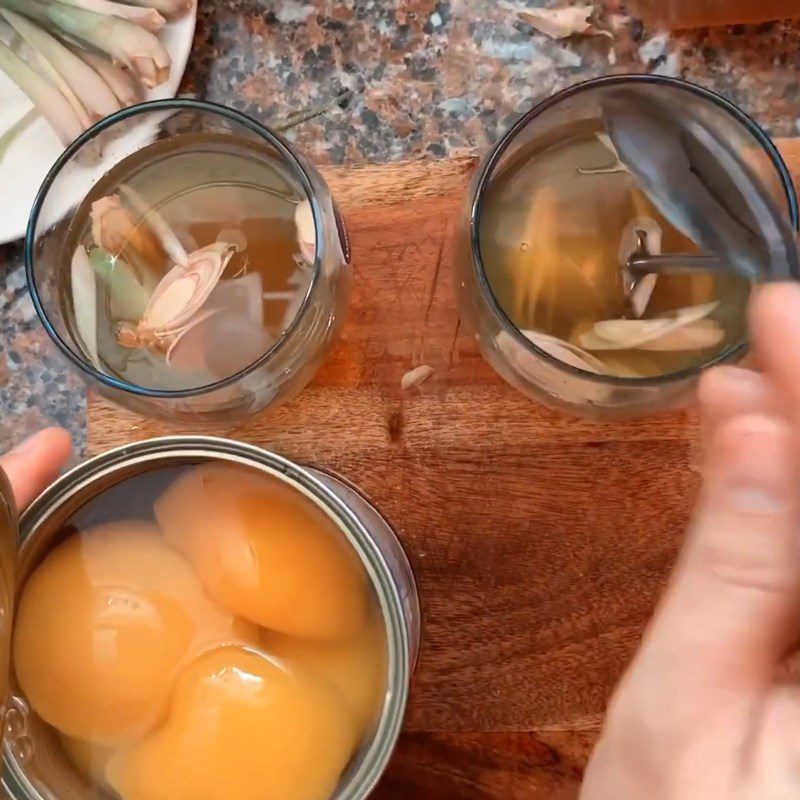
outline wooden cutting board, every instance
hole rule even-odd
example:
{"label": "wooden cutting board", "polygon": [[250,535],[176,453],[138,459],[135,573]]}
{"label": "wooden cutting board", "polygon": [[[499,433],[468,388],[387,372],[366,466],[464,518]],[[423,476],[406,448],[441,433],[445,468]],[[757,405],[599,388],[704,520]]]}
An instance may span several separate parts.
{"label": "wooden cutting board", "polygon": [[[574,798],[609,695],[634,650],[676,554],[698,484],[697,426],[688,413],[673,414],[630,423],[598,424],[561,416],[527,400],[503,383],[478,354],[473,340],[459,325],[453,287],[454,233],[474,164],[470,159],[323,170],[346,219],[354,250],[355,290],[350,316],[341,341],[311,385],[294,402],[236,428],[207,431],[265,446],[293,459],[339,472],[361,487],[395,526],[415,568],[424,610],[424,641],[403,737],[390,770],[375,796],[380,800],[558,800]],[[89,398],[89,451],[94,453],[135,440],[179,431],[129,414]],[[434,367],[434,374],[422,387],[401,391],[402,374],[421,363]],[[800,145],[786,141],[781,148],[794,169],[800,168]]]}

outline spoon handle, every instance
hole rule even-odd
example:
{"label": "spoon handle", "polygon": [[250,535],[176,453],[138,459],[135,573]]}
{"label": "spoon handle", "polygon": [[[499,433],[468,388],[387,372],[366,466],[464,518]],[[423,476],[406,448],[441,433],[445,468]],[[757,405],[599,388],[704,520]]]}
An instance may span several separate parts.
{"label": "spoon handle", "polygon": [[628,262],[627,266],[631,273],[636,275],[657,274],[675,274],[703,272],[717,272],[723,268],[722,262],[715,255],[686,253],[676,253],[655,256],[643,255],[634,255]]}

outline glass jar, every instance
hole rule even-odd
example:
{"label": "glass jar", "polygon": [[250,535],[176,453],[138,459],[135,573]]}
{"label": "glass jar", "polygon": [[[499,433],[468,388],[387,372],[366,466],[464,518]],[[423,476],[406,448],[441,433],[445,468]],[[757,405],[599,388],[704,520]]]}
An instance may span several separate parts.
{"label": "glass jar", "polygon": [[[565,131],[584,124],[593,128],[601,118],[601,101],[607,91],[630,86],[651,90],[662,98],[666,92],[678,107],[689,108],[721,137],[735,146],[796,231],[798,224],[797,200],[790,173],[771,139],[750,117],[723,97],[688,82],[661,76],[630,75],[606,77],[579,84],[551,97],[524,115],[490,152],[475,175],[467,201],[461,232],[461,256],[457,265],[457,289],[462,318],[473,331],[485,358],[510,384],[528,396],[555,408],[588,417],[604,419],[627,418],[681,406],[689,402],[701,371],[711,365],[742,360],[747,350],[746,342],[738,340],[700,365],[650,377],[621,377],[593,372],[555,356],[552,349],[537,345],[516,326],[497,297],[486,272],[481,232],[488,196],[504,168],[526,158],[529,149],[542,152],[565,137]],[[609,204],[608,198],[597,196],[597,208]],[[571,224],[580,228],[582,223],[576,219]],[[550,167],[545,153],[545,169]]]}
{"label": "glass jar", "polygon": [[795,0],[631,0],[628,7],[632,13],[644,19],[648,24],[664,26],[674,29],[761,22],[796,17],[800,16],[800,4]]}
{"label": "glass jar", "polygon": [[[102,120],[68,147],[50,171],[34,203],[27,232],[25,256],[28,282],[35,309],[53,342],[84,379],[103,396],[138,413],[174,422],[229,423],[280,403],[297,393],[313,377],[341,326],[349,301],[351,275],[349,247],[344,226],[324,178],[281,137],[238,111],[210,103],[177,98],[133,106]],[[308,221],[314,241],[307,243],[302,286],[294,292],[273,292],[274,296],[293,294],[285,322],[277,334],[251,338],[226,333],[224,346],[205,345],[204,357],[222,366],[200,372],[195,382],[172,386],[163,357],[151,383],[129,377],[132,373],[112,370],[97,357],[105,327],[99,287],[88,286],[97,311],[94,349],[87,345],[77,315],[76,266],[65,253],[76,246],[71,221],[97,183],[125,171],[133,160],[154,172],[171,158],[184,157],[168,185],[179,203],[189,193],[211,150],[210,139],[217,152],[230,147],[250,169],[239,167],[235,183],[220,167],[204,185],[234,188],[228,195],[232,208],[245,203],[243,186],[264,197],[279,190],[262,182],[266,163],[309,209]],[[129,186],[103,185],[103,194],[128,198]],[[157,216],[158,209],[136,209],[143,221]],[[84,271],[99,285],[89,266]],[[262,302],[260,290],[254,300]]]}

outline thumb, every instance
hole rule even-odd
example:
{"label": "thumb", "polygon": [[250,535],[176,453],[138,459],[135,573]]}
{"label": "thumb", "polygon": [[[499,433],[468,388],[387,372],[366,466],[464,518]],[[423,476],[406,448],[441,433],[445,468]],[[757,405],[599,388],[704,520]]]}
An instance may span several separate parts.
{"label": "thumb", "polygon": [[70,457],[72,446],[70,436],[65,430],[58,428],[49,428],[39,432],[5,455],[0,458],[0,467],[6,474],[13,488],[18,509],[22,511],[41,492],[55,479]]}
{"label": "thumb", "polygon": [[684,553],[644,646],[668,656],[655,661],[668,669],[677,669],[701,685],[737,689],[754,689],[772,682],[776,668],[797,636],[800,617],[800,505],[798,501],[798,463],[795,438],[788,422],[777,416],[749,414],[728,419],[715,432],[710,447],[704,486]]}

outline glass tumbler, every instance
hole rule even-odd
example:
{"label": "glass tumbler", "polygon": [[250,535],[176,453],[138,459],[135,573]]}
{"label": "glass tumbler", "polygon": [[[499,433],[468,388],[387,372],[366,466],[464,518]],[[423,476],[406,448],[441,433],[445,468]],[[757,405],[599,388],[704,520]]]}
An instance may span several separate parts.
{"label": "glass tumbler", "polygon": [[[185,98],[140,104],[104,119],[70,145],[52,168],[38,194],[29,220],[25,256],[29,287],[37,313],[56,346],[92,387],[109,400],[143,415],[173,422],[227,424],[283,402],[304,387],[316,372],[341,325],[348,304],[351,279],[349,247],[344,226],[324,178],[279,135],[245,115],[223,106]],[[207,281],[219,281],[187,321],[188,311],[166,323],[157,301],[173,303],[187,285],[200,292]],[[111,238],[124,236],[119,253],[96,247],[96,236]],[[140,186],[155,186],[165,194],[163,207],[146,194]],[[277,283],[270,271],[279,261],[287,275],[290,286]],[[154,276],[146,261],[156,251],[166,259]],[[277,216],[259,216],[273,199]],[[278,320],[270,330],[265,320],[275,307]],[[181,272],[178,257],[198,272]],[[131,242],[136,243],[135,260],[129,258]]]}
{"label": "glass tumbler", "polygon": [[[498,197],[512,216],[519,212],[501,179],[510,166],[540,158],[531,193],[557,179],[551,153],[577,128],[594,132],[601,123],[603,93],[632,86],[666,96],[681,108],[687,109],[738,151],[774,202],[780,216],[784,215],[796,232],[798,224],[797,200],[789,172],[773,142],[753,120],[727,100],[703,88],[675,79],[658,76],[609,76],[577,85],[551,97],[527,113],[506,133],[481,164],[473,180],[464,212],[456,283],[462,319],[473,332],[486,359],[506,381],[526,395],[556,409],[596,419],[630,418],[682,406],[692,399],[693,390],[702,370],[714,364],[739,361],[747,353],[746,314],[740,313],[742,333],[738,339],[728,342],[698,363],[648,375],[599,374],[564,349],[536,343],[513,322],[506,295],[501,299],[491,278],[491,260],[496,254],[488,244],[505,218],[497,215]],[[536,238],[547,234],[547,225],[569,226],[570,235],[588,237],[590,258],[595,256],[586,216],[576,209],[587,192],[596,191],[597,220],[616,202],[602,193],[601,184],[569,182],[567,201],[560,206],[558,218],[534,224],[532,238],[518,247],[534,252]],[[529,261],[531,275],[536,275],[536,261]],[[613,172],[599,164],[596,173]],[[559,251],[560,267],[565,268],[563,252]],[[761,274],[756,283],[771,277]]]}
{"label": "glass tumbler", "polygon": [[663,25],[672,28],[691,28],[705,26],[718,26],[745,23],[754,23],[800,16],[800,4],[795,0],[635,0],[629,4],[632,13],[640,15],[650,24]]}

